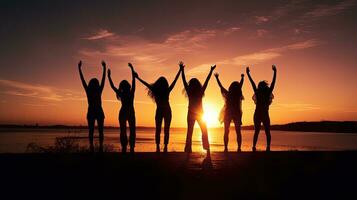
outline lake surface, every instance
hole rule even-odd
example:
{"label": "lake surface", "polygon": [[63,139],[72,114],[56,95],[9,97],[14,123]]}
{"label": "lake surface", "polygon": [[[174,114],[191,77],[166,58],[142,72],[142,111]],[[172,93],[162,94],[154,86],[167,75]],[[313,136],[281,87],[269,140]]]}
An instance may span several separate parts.
{"label": "lake surface", "polygon": [[[271,151],[292,151],[297,150],[301,151],[338,150],[357,150],[357,134],[339,133],[296,132],[282,131],[272,131],[272,140]],[[25,153],[28,143],[35,143],[44,147],[53,146],[56,138],[69,136],[72,137],[79,137],[81,146],[88,146],[87,130],[45,129],[32,129],[26,128],[6,129],[2,128],[0,131],[0,153]],[[138,152],[154,152],[156,149],[154,129],[139,129],[137,131],[136,148],[134,149]],[[170,133],[169,151],[183,152],[186,136],[186,129],[172,129]],[[209,129],[209,138],[211,146],[211,151],[223,151],[223,128],[216,128],[214,129]],[[120,151],[119,130],[115,129],[105,129],[105,144],[113,145],[115,151]],[[253,134],[253,130],[242,130],[242,151],[251,151]],[[201,134],[200,129],[195,128],[193,136],[193,151],[196,152],[202,151],[201,138]],[[236,151],[237,147],[235,130],[231,128],[229,139],[229,151]],[[259,134],[259,140],[257,146],[258,151],[265,150],[266,140],[264,130]],[[163,143],[163,131],[161,134],[161,143]],[[94,133],[97,137],[97,132]]]}

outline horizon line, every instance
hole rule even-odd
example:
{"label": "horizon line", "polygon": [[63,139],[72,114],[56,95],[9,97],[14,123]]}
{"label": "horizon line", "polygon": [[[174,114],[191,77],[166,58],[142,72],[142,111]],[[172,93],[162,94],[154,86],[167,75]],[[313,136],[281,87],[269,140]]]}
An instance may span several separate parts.
{"label": "horizon line", "polygon": [[[80,125],[72,125],[60,124],[56,124],[40,125],[39,123],[27,124],[18,124],[4,123],[0,123],[0,127],[7,126],[32,127],[75,127],[88,128],[88,126],[79,124]],[[279,126],[291,124],[296,123],[307,123],[326,122],[335,122],[344,123],[348,122],[357,123],[357,121],[349,121],[343,120],[345,121],[327,120],[322,120],[318,121],[300,121],[290,122],[282,124],[271,124],[271,126]],[[155,126],[136,126],[136,128],[155,128]],[[120,126],[113,126],[107,125],[109,126],[104,126],[104,128],[120,128]],[[185,126],[181,126],[176,127],[171,127],[169,128],[177,129],[188,128]],[[254,124],[252,124],[248,125],[240,126],[243,128],[250,127],[254,126]],[[222,126],[206,127],[209,128],[223,128],[223,124],[222,122]],[[230,126],[230,127],[234,127],[234,124]],[[196,128],[200,128],[198,127],[193,127]]]}

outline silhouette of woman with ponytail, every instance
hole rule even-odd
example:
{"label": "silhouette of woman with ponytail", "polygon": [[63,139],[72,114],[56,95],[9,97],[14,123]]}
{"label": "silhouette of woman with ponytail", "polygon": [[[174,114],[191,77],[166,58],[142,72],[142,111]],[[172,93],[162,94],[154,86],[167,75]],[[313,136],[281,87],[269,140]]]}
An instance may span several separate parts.
{"label": "silhouette of woman with ponytail", "polygon": [[219,74],[215,73],[216,80],[221,90],[221,93],[225,100],[225,104],[221,111],[220,116],[220,122],[224,124],[224,143],[225,147],[224,151],[228,153],[228,144],[229,132],[231,121],[235,122],[234,123],[237,136],[237,142],[238,146],[237,151],[240,152],[241,150],[242,137],[241,133],[242,117],[242,111],[241,102],[244,98],[242,94],[242,87],[244,79],[244,74],[241,74],[241,82],[236,81],[232,82],[228,90],[224,88],[219,79]]}
{"label": "silhouette of woman with ponytail", "polygon": [[155,119],[156,130],[155,134],[156,148],[156,152],[160,152],[160,137],[162,122],[164,119],[164,152],[167,152],[169,140],[169,133],[172,116],[171,108],[169,101],[169,96],[174,87],[181,72],[181,67],[176,75],[174,81],[169,86],[167,79],[162,76],[157,79],[153,84],[149,84],[138,76],[136,78],[148,88],[148,94],[151,98],[155,100],[157,108],[156,110]]}
{"label": "silhouette of woman with ponytail", "polygon": [[216,65],[211,66],[210,71],[202,87],[200,82],[197,78],[193,78],[187,83],[184,71],[185,66],[183,62],[180,62],[179,65],[182,72],[182,78],[184,86],[184,90],[189,100],[188,112],[187,119],[187,132],[186,143],[184,151],[188,153],[192,153],[192,137],[194,125],[196,121],[197,121],[201,129],[202,135],[202,140],[203,148],[207,151],[208,155],[210,153],[210,149],[209,145],[207,128],[206,124],[203,119],[203,112],[202,99],[213,71],[216,67]]}
{"label": "silhouette of woman with ponytail", "polygon": [[105,119],[104,113],[102,107],[101,95],[104,88],[105,83],[106,67],[106,63],[102,60],[103,73],[100,85],[98,79],[94,78],[90,80],[88,86],[84,78],[81,67],[82,67],[82,60],[78,64],[79,73],[80,75],[81,81],[86,93],[88,104],[87,120],[88,124],[89,132],[89,137],[90,151],[94,153],[94,148],[93,141],[95,124],[95,120],[97,120],[97,123],[99,135],[99,151],[103,153],[103,147],[104,135],[103,131],[104,123],[104,117]]}
{"label": "silhouette of woman with ponytail", "polygon": [[270,87],[266,81],[260,81],[257,88],[250,74],[250,70],[248,66],[246,69],[246,72],[253,88],[254,92],[254,94],[253,99],[256,105],[256,108],[254,114],[254,124],[255,130],[254,134],[252,151],[255,152],[256,150],[256,145],[262,122],[265,130],[267,143],[266,150],[266,151],[270,151],[271,137],[270,130],[270,126],[269,107],[273,100],[274,96],[272,93],[275,85],[276,77],[276,66],[272,64],[272,69],[274,72],[273,79],[271,84]]}
{"label": "silhouette of woman with ponytail", "polygon": [[128,122],[130,131],[129,141],[130,151],[133,154],[135,150],[136,128],[136,123],[134,105],[135,83],[135,79],[136,73],[131,63],[128,63],[132,73],[132,83],[131,87],[127,80],[122,80],[120,83],[118,88],[116,88],[111,78],[111,72],[109,68],[108,73],[108,77],[111,87],[116,94],[117,99],[121,101],[122,106],[119,112],[120,137],[120,140],[122,148],[122,152],[126,154],[128,141],[126,130],[126,122]]}

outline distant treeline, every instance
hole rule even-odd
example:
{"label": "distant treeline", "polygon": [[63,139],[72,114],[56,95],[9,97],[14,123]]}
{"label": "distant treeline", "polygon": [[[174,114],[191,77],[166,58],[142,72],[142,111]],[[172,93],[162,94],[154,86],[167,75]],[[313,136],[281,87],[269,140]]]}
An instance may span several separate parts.
{"label": "distant treeline", "polygon": [[[271,130],[291,131],[308,132],[325,132],[348,133],[357,133],[357,121],[321,121],[319,122],[296,122],[280,125],[271,125]],[[70,130],[77,129],[87,129],[87,126],[78,126],[56,125],[41,126],[39,125],[21,125],[5,124],[1,124],[0,128],[27,128],[50,129],[66,129]],[[254,130],[254,126],[243,126],[242,129],[247,130]],[[156,128],[150,127],[138,126],[137,129],[146,129],[151,130]],[[106,126],[105,129],[116,129],[119,127],[110,126]],[[177,130],[183,130],[186,128],[171,128]]]}
{"label": "distant treeline", "polygon": [[357,121],[321,121],[319,122],[298,122],[290,123],[282,125],[272,125],[271,128],[273,130],[292,131],[311,132],[327,132],[348,133],[357,133]]}

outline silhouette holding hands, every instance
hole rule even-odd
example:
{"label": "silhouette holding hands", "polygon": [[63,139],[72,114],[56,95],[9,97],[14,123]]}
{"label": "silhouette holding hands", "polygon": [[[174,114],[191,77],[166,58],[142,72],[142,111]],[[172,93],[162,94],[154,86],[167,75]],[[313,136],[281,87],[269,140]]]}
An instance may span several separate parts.
{"label": "silhouette holding hands", "polygon": [[155,121],[156,130],[155,134],[156,148],[156,152],[160,152],[160,136],[163,119],[164,121],[164,152],[168,152],[169,134],[170,126],[172,117],[172,113],[169,101],[169,96],[175,85],[178,79],[181,72],[181,66],[175,77],[172,83],[169,86],[167,79],[162,76],[157,79],[152,85],[148,83],[142,79],[136,74],[136,78],[143,84],[147,87],[148,91],[148,95],[156,102],[157,110],[156,108]]}
{"label": "silhouette holding hands", "polygon": [[250,74],[250,70],[248,66],[246,69],[246,72],[253,88],[254,92],[253,99],[256,105],[256,108],[254,114],[254,124],[255,130],[253,140],[253,145],[252,150],[256,152],[256,145],[262,122],[265,130],[267,143],[266,151],[270,151],[271,137],[270,130],[270,126],[269,107],[272,102],[274,96],[272,93],[274,89],[276,80],[276,74],[277,70],[275,65],[272,65],[272,69],[274,72],[273,79],[271,84],[270,87],[266,81],[260,81],[257,87]]}
{"label": "silhouette holding hands", "polygon": [[103,73],[100,85],[98,79],[94,78],[91,79],[88,84],[88,86],[86,82],[82,72],[82,61],[79,61],[78,66],[81,81],[86,93],[88,105],[87,118],[88,125],[89,131],[89,137],[90,151],[94,153],[94,147],[93,143],[94,133],[95,121],[97,120],[98,129],[99,135],[99,151],[103,153],[104,132],[103,134],[104,120],[105,116],[102,107],[101,95],[104,88],[105,82],[106,64],[103,60],[102,63]]}
{"label": "silhouette holding hands", "polygon": [[202,100],[205,91],[208,85],[208,83],[213,72],[217,65],[212,65],[210,71],[202,87],[200,82],[197,78],[193,78],[187,83],[184,71],[185,66],[183,62],[180,62],[179,65],[182,72],[182,78],[185,92],[189,100],[188,112],[187,117],[187,131],[186,142],[184,151],[188,153],[192,153],[192,137],[194,125],[197,120],[200,127],[202,134],[202,141],[203,147],[209,155],[210,151],[208,136],[207,126],[203,119],[203,111]]}
{"label": "silhouette holding hands", "polygon": [[132,64],[128,63],[132,73],[132,86],[126,79],[121,81],[118,88],[116,88],[113,82],[111,76],[111,72],[109,68],[108,73],[108,77],[111,87],[116,94],[117,99],[121,101],[122,105],[119,114],[120,137],[120,140],[122,148],[122,152],[125,153],[127,152],[128,137],[126,131],[127,126],[126,125],[128,121],[130,131],[129,142],[130,148],[130,152],[133,153],[135,152],[136,127],[136,123],[134,105],[135,83],[135,77],[137,75]]}
{"label": "silhouette holding hands", "polygon": [[220,87],[222,95],[225,101],[225,104],[220,113],[219,120],[224,123],[224,143],[225,147],[223,151],[228,152],[228,146],[229,134],[230,124],[232,120],[235,124],[235,128],[237,136],[237,142],[238,146],[237,151],[240,152],[241,150],[242,137],[241,135],[242,115],[242,111],[241,102],[244,98],[242,92],[242,87],[244,80],[244,74],[241,74],[241,78],[240,82],[236,81],[232,82],[227,91],[220,81],[218,73],[214,73],[215,77],[219,87]]}

